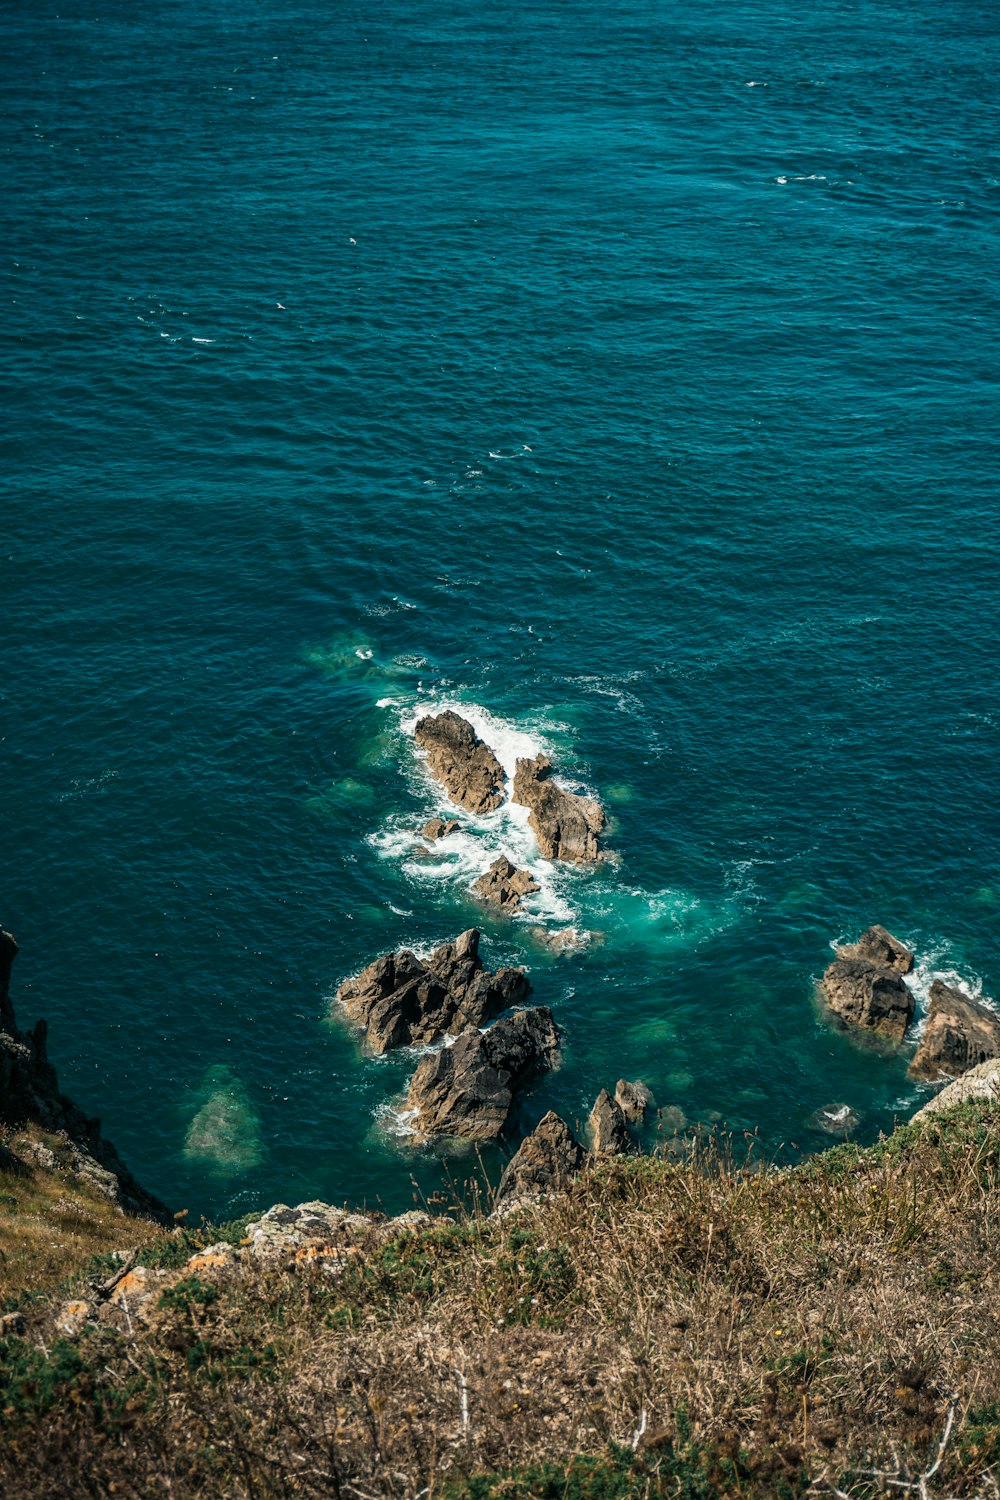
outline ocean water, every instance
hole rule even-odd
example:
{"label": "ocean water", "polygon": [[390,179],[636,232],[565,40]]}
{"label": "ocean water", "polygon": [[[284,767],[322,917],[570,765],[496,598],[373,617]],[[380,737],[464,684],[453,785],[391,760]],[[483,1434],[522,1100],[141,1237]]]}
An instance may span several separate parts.
{"label": "ocean water", "polygon": [[[369,1059],[329,1008],[338,981],[390,946],[434,944],[480,919],[489,960],[522,962],[565,1033],[564,1064],[525,1100],[523,1126],[553,1106],[575,1121],[618,1076],[645,1078],[660,1105],[753,1132],[778,1156],[824,1143],[809,1118],[823,1104],[849,1103],[869,1140],[919,1101],[904,1064],[828,1028],[812,1001],[831,943],[878,919],[916,946],[921,995],[937,972],[1000,996],[1000,870],[997,544],[1000,12],[983,1],[816,0],[816,4],[389,0],[377,7],[309,0],[174,0],[146,9],[47,0],[2,8],[6,427],[0,555],[3,765],[0,918],[21,941],[14,996],[22,1025],[45,1013],[63,1087],[102,1121],[138,1176],[174,1206],[214,1215],[313,1197],[399,1209],[482,1170],[469,1154],[413,1150],[392,1112],[414,1058]],[[615,862],[588,872],[534,864],[544,889],[524,922],[480,916],[467,887],[500,847],[531,856],[523,825],[503,812],[422,858],[413,831],[445,805],[421,771],[406,730],[420,712],[449,703],[475,714],[505,755],[539,744],[612,812]],[[569,925],[600,934],[580,955],[554,958],[531,931]]]}

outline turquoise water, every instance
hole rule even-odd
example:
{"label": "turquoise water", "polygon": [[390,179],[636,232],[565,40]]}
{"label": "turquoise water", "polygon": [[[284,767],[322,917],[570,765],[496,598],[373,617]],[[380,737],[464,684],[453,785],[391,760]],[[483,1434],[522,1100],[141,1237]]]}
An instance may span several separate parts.
{"label": "turquoise water", "polygon": [[[564,1064],[526,1103],[528,1123],[551,1105],[576,1120],[618,1075],[645,1078],[660,1103],[759,1132],[767,1150],[818,1147],[814,1109],[849,1102],[868,1140],[918,1099],[901,1060],[862,1049],[818,1020],[811,991],[835,940],[879,919],[918,948],[920,993],[939,971],[1000,994],[997,646],[998,15],[987,3],[579,4],[390,0],[380,6],[176,0],[135,16],[63,1],[3,9],[7,426],[2,546],[3,921],[22,942],[14,995],[22,1024],[44,1012],[64,1088],[97,1113],[141,1180],[179,1207],[216,1214],[316,1196],[401,1208],[477,1163],[408,1150],[387,1113],[414,1060],[366,1058],[328,1009],[338,981],[385,948],[444,940],[477,918],[467,887],[506,830],[474,829],[434,864],[413,858],[411,830],[440,809],[404,733],[417,711],[449,702],[489,713],[504,745],[542,744],[613,812],[619,863],[590,872],[545,870],[540,915],[520,925],[483,918],[490,960],[523,962],[566,1033]],[[603,935],[579,957],[553,959],[529,930],[571,922]]]}

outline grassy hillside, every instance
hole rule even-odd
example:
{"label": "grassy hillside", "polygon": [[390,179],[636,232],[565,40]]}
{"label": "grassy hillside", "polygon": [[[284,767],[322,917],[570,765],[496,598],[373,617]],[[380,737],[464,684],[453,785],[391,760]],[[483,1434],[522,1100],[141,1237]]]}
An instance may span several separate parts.
{"label": "grassy hillside", "polygon": [[[1000,1275],[1000,1115],[970,1103],[861,1151],[844,1145],[790,1170],[759,1170],[712,1142],[685,1164],[652,1158],[618,1159],[579,1179],[570,1194],[497,1221],[470,1214],[412,1234],[375,1232],[334,1250],[259,1261],[241,1241],[243,1226],[169,1233],[117,1219],[117,1231],[80,1206],[70,1226],[54,1183],[11,1184],[2,1220],[6,1290],[26,1311],[25,1333],[0,1340],[0,1493],[22,1496],[292,1497],[587,1497],[1000,1495]],[[92,1288],[116,1263],[107,1257],[84,1270],[84,1253],[140,1240],[143,1267],[95,1308]],[[81,1293],[92,1301],[92,1317],[72,1339],[55,1329],[60,1304]],[[38,1226],[51,1216],[68,1249],[62,1263]],[[198,1255],[223,1236],[231,1246]]]}

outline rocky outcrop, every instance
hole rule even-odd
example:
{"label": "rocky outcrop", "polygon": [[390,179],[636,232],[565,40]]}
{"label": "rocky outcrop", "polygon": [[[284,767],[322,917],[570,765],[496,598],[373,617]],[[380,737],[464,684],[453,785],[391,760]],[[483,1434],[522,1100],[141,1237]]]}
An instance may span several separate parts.
{"label": "rocky outcrop", "polygon": [[530,759],[519,759],[516,764],[512,800],[529,809],[529,824],[535,834],[542,855],[547,859],[561,859],[579,863],[595,861],[600,858],[598,836],[606,823],[603,811],[595,800],[565,790],[551,779],[551,762],[541,753]]}
{"label": "rocky outcrop", "polygon": [[808,1122],[811,1127],[833,1135],[847,1137],[855,1130],[860,1122],[860,1116],[847,1104],[834,1103],[820,1108],[811,1115]]}
{"label": "rocky outcrop", "polygon": [[513,911],[519,907],[524,896],[537,892],[541,889],[528,872],[517,868],[505,855],[501,855],[493,862],[488,871],[474,882],[473,890],[479,898],[504,910]]}
{"label": "rocky outcrop", "polygon": [[569,955],[581,953],[592,945],[596,946],[604,943],[605,935],[602,931],[581,929],[572,926],[564,928],[552,930],[541,927],[531,927],[529,934],[536,943],[554,953],[562,955]]}
{"label": "rocky outcrop", "polygon": [[591,1111],[588,1122],[592,1152],[597,1156],[626,1154],[633,1149],[623,1111],[607,1089],[602,1089]]}
{"label": "rocky outcrop", "polygon": [[430,772],[445,788],[450,798],[473,814],[484,814],[495,810],[504,801],[506,780],[504,771],[493,751],[480,739],[470,724],[454,711],[447,710],[437,715],[424,717],[417,722],[414,732],[415,741],[425,752]]}
{"label": "rocky outcrop", "polygon": [[532,1133],[525,1138],[505,1169],[499,1184],[494,1204],[494,1213],[504,1213],[519,1205],[565,1189],[586,1163],[587,1156],[564,1121],[555,1113],[549,1110]]}
{"label": "rocky outcrop", "polygon": [[647,1109],[653,1104],[653,1095],[644,1083],[619,1079],[616,1084],[615,1093],[615,1100],[626,1120],[631,1123],[641,1123],[645,1116]]}
{"label": "rocky outcrop", "polygon": [[410,1083],[406,1105],[417,1138],[439,1135],[453,1136],[469,1140],[493,1140],[503,1132],[513,1108],[516,1092],[536,1074],[552,1066],[558,1050],[558,1034],[550,1009],[538,1006],[502,1018],[486,1031],[466,1030],[454,1044],[422,1059]]}
{"label": "rocky outcrop", "polygon": [[458,829],[459,825],[458,820],[452,819],[446,821],[438,817],[429,820],[421,829],[421,833],[424,838],[434,841],[447,837]]}
{"label": "rocky outcrop", "polygon": [[859,958],[839,958],[825,970],[820,986],[821,992],[830,1010],[848,1024],[865,1029],[895,1041],[902,1040],[914,1014],[914,997],[897,968],[878,966]]}
{"label": "rocky outcrop", "polygon": [[947,1086],[911,1117],[912,1123],[972,1100],[976,1100],[1000,1109],[1000,1059],[992,1059],[978,1065]]}
{"label": "rocky outcrop", "polygon": [[47,1056],[47,1024],[40,1019],[31,1033],[19,1031],[9,993],[11,969],[19,948],[11,934],[0,929],[0,1123],[15,1127],[31,1122],[58,1136],[54,1146],[37,1146],[34,1150],[46,1152],[50,1160],[35,1160],[32,1165],[70,1171],[129,1213],[171,1222],[166,1206],[142,1187],[120,1160],[114,1147],[100,1135],[100,1119],[88,1117],[60,1091],[56,1073]]}
{"label": "rocky outcrop", "polygon": [[944,1075],[957,1078],[979,1064],[1000,1057],[1000,1015],[994,1010],[936,979],[930,989],[928,1014],[925,1029],[909,1070],[913,1077],[936,1078]]}
{"label": "rocky outcrop", "polygon": [[914,963],[914,954],[883,927],[876,924],[867,929],[854,944],[842,945],[836,949],[838,958],[858,960],[878,968],[888,968],[902,975],[911,973]]}
{"label": "rocky outcrop", "polygon": [[522,970],[505,966],[494,973],[485,968],[479,956],[480,933],[474,927],[461,934],[454,942],[441,945],[424,961],[408,950],[382,956],[339,987],[336,998],[350,1019],[365,1029],[371,1048],[379,1054],[403,1045],[434,1042],[446,1035],[457,1035],[471,1027],[478,1028],[508,1008],[523,1003],[530,992],[530,984]]}

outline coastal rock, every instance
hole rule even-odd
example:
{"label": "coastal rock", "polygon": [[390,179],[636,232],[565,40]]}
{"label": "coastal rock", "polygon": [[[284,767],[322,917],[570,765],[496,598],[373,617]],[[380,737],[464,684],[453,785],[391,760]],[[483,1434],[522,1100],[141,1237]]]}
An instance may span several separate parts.
{"label": "coastal rock", "polygon": [[876,966],[861,959],[840,958],[828,967],[821,981],[821,991],[830,1009],[846,1022],[897,1041],[902,1039],[912,1019],[914,1008],[914,996],[897,969]]}
{"label": "coastal rock", "polygon": [[949,1084],[937,1095],[929,1101],[910,1118],[912,1123],[972,1100],[980,1100],[1000,1109],[1000,1059],[991,1059],[972,1068],[955,1081]]}
{"label": "coastal rock", "polygon": [[836,1103],[819,1108],[809,1118],[809,1123],[812,1127],[834,1135],[846,1137],[856,1129],[859,1123],[859,1115],[849,1105]]}
{"label": "coastal rock", "polygon": [[646,1085],[641,1082],[634,1082],[619,1078],[615,1088],[615,1100],[626,1120],[632,1123],[640,1123],[644,1118],[647,1110],[653,1102],[653,1095]]}
{"label": "coastal rock", "polygon": [[480,934],[474,927],[461,934],[454,942],[441,945],[424,961],[407,949],[377,959],[354,978],[346,980],[339,988],[336,996],[349,1018],[364,1028],[374,1052],[381,1054],[397,1046],[431,1042],[482,1025],[511,1006],[525,1002],[531,987],[522,970],[505,966],[494,973],[486,969],[478,955]]}
{"label": "coastal rock", "polygon": [[605,936],[602,931],[582,929],[572,926],[553,930],[540,927],[532,927],[529,932],[533,940],[543,947],[557,954],[574,954],[582,952],[592,945],[598,945],[604,942]]}
{"label": "coastal rock", "polygon": [[905,945],[880,925],[873,925],[863,933],[855,944],[842,945],[836,949],[838,958],[859,960],[878,968],[888,968],[902,975],[911,973],[914,963],[914,955]]}
{"label": "coastal rock", "polygon": [[9,994],[11,969],[19,948],[11,934],[0,929],[0,1124],[17,1127],[31,1121],[57,1137],[55,1150],[39,1145],[39,1150],[49,1153],[51,1164],[43,1163],[47,1170],[67,1170],[87,1183],[127,1213],[169,1222],[171,1217],[165,1205],[146,1191],[122,1163],[113,1146],[101,1135],[99,1119],[88,1116],[60,1091],[56,1071],[47,1058],[47,1023],[40,1019],[30,1033],[19,1030]]}
{"label": "coastal rock", "polygon": [[454,1044],[422,1059],[411,1081],[406,1102],[416,1136],[446,1135],[472,1140],[491,1140],[501,1135],[513,1108],[515,1092],[537,1073],[552,1066],[558,1050],[558,1033],[550,1010],[545,1006],[506,1015],[484,1032],[472,1028],[462,1033]]}
{"label": "coastal rock", "polygon": [[414,732],[415,741],[426,753],[429,771],[445,788],[450,798],[472,813],[480,815],[493,811],[504,801],[506,779],[503,769],[493,751],[481,740],[468,722],[451,709],[436,715],[424,717],[417,722]]}
{"label": "coastal rock", "polygon": [[909,1070],[913,1077],[934,1078],[945,1075],[957,1078],[979,1064],[1000,1057],[1000,1015],[992,1009],[936,979],[930,988],[928,1016],[925,1029]]}
{"label": "coastal rock", "polygon": [[566,1123],[556,1113],[549,1111],[530,1134],[525,1138],[505,1169],[500,1181],[494,1206],[494,1213],[503,1213],[520,1204],[566,1188],[575,1175],[586,1164],[586,1153],[575,1139]]}
{"label": "coastal rock", "polygon": [[473,890],[482,900],[508,911],[517,910],[524,896],[537,892],[541,888],[528,872],[517,868],[505,855],[500,855],[491,865],[488,871],[474,882]]}
{"label": "coastal rock", "polygon": [[521,759],[516,762],[512,801],[529,808],[529,825],[535,834],[542,856],[547,859],[561,859],[579,863],[596,861],[601,857],[598,836],[605,823],[604,812],[595,800],[565,790],[551,779],[551,762],[541,753],[530,759]]}
{"label": "coastal rock", "polygon": [[292,1206],[279,1203],[247,1226],[245,1239],[252,1257],[263,1262],[282,1261],[297,1268],[317,1261],[327,1272],[336,1270],[367,1246],[452,1221],[447,1215],[434,1216],[422,1211],[409,1211],[389,1220],[381,1215],[356,1213],[315,1200]]}
{"label": "coastal rock", "polygon": [[591,1150],[596,1155],[616,1155],[629,1153],[633,1148],[623,1111],[607,1089],[601,1089],[590,1114],[588,1123],[591,1139]]}
{"label": "coastal rock", "polygon": [[459,825],[458,820],[452,819],[446,821],[438,817],[434,817],[427,822],[421,830],[422,837],[435,841],[447,837],[458,829]]}

